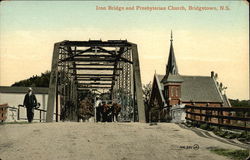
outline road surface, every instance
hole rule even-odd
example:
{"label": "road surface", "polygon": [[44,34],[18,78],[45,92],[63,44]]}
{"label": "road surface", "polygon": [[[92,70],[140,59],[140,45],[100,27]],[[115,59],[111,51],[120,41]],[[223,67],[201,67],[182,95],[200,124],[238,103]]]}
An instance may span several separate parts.
{"label": "road surface", "polygon": [[57,123],[43,123],[21,124],[10,124],[0,125],[0,159],[3,160],[173,160],[226,160],[228,158],[214,154],[207,149],[210,147],[217,147],[229,149],[242,149],[238,146],[228,144],[210,137],[201,136],[193,131],[172,123],[159,123],[156,125],[151,125],[143,123],[88,123],[66,122],[61,122]]}

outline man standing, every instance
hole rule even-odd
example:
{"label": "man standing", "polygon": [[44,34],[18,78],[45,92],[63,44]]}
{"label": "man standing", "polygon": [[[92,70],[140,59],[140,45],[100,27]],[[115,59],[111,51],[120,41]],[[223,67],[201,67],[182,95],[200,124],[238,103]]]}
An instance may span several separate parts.
{"label": "man standing", "polygon": [[101,120],[101,105],[102,101],[98,98],[100,97],[96,97],[95,108],[95,118],[96,122],[102,121]]}
{"label": "man standing", "polygon": [[27,109],[27,118],[29,123],[31,123],[33,119],[34,115],[33,107],[34,109],[37,105],[37,101],[35,96],[32,92],[32,88],[30,88],[29,87],[28,92],[25,96],[23,104]]}

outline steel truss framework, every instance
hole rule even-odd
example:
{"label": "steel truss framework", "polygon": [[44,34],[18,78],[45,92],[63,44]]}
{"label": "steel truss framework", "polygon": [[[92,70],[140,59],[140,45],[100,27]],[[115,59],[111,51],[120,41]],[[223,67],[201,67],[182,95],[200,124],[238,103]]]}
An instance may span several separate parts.
{"label": "steel truss framework", "polygon": [[48,122],[52,122],[55,108],[57,113],[59,109],[58,102],[58,97],[60,97],[60,107],[62,119],[73,120],[77,121],[78,101],[78,94],[83,91],[90,90],[101,90],[110,93],[110,98],[115,101],[122,104],[122,118],[125,120],[129,120],[133,117],[134,121],[145,122],[145,116],[144,105],[142,95],[142,89],[140,71],[137,45],[126,41],[127,40],[120,40],[96,41],[91,40],[87,41],[63,41],[54,44],[54,48],[52,60],[51,73],[49,89],[48,106],[46,120]]}

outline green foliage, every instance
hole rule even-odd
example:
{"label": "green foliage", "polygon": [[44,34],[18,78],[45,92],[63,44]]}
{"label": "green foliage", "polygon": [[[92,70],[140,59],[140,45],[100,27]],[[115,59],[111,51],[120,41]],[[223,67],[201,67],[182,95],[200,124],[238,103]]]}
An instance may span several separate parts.
{"label": "green foliage", "polygon": [[209,126],[206,124],[201,124],[200,127],[201,129],[208,130]]}
{"label": "green foliage", "polygon": [[244,132],[244,131],[240,133],[241,132],[237,133],[239,132],[234,132],[226,130],[226,128],[221,127],[220,129],[216,126],[211,126],[207,124],[200,124],[194,121],[188,121],[184,124],[188,127],[196,127],[200,128],[204,130],[213,131],[214,134],[221,137],[229,139],[233,139],[237,138],[239,141],[244,142],[250,142],[250,135],[249,131],[248,133]]}
{"label": "green foliage", "polygon": [[152,90],[152,85],[151,81],[147,84],[143,84],[142,90],[143,94],[144,103],[148,105],[149,105],[150,97]]}
{"label": "green foliage", "polygon": [[250,142],[250,133],[247,134],[246,132],[242,132],[237,138],[239,141],[246,142]]}
{"label": "green foliage", "polygon": [[200,124],[195,121],[187,121],[186,124],[187,127],[200,127]]}
{"label": "green foliage", "polygon": [[229,139],[234,139],[236,138],[240,141],[245,142],[249,142],[250,140],[250,136],[249,132],[248,134],[245,132],[238,133],[227,131],[220,129],[222,130],[216,129],[214,129],[213,132],[215,134],[218,136]]}
{"label": "green foliage", "polygon": [[230,102],[233,107],[250,107],[250,103],[249,100],[243,100],[235,99],[237,100],[231,99],[229,99]]}
{"label": "green foliage", "polygon": [[[229,99],[230,103],[231,103],[232,107],[250,107],[250,100],[243,100],[235,99],[237,100],[231,99]],[[245,116],[243,112],[236,112],[236,116],[240,117],[244,117]],[[248,111],[246,116],[250,116],[250,111]]]}
{"label": "green foliage", "polygon": [[224,137],[228,139],[233,139],[237,138],[238,135],[233,133],[231,133],[227,135]]}
{"label": "green foliage", "polygon": [[31,77],[27,79],[19,81],[20,82],[16,82],[12,85],[10,86],[15,86],[30,87],[49,87],[50,75],[50,71],[46,71],[45,73],[41,73],[41,76],[34,75]]}
{"label": "green foliage", "polygon": [[216,128],[207,124],[202,124],[201,123],[200,128],[205,130],[212,131]]}
{"label": "green foliage", "polygon": [[235,150],[231,149],[215,148],[211,148],[210,151],[219,155],[221,155],[229,157],[235,160],[245,160],[248,156],[249,152],[248,154],[248,150]]}
{"label": "green foliage", "polygon": [[213,132],[215,132],[219,131],[219,128],[216,126],[212,126],[210,127]]}
{"label": "green foliage", "polygon": [[229,135],[229,132],[227,131],[221,131],[219,135],[222,137],[227,138],[225,137]]}
{"label": "green foliage", "polygon": [[184,125],[190,128],[191,127],[193,127],[192,122],[193,121],[186,121],[186,123],[184,123]]}

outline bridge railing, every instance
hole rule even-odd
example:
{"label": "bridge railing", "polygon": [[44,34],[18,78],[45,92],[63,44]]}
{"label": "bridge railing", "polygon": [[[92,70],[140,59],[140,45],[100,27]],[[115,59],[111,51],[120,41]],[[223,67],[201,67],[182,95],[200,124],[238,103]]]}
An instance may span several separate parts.
{"label": "bridge railing", "polygon": [[[27,120],[27,118],[25,117],[21,117],[21,111],[23,107],[23,109],[27,108],[22,105],[18,105],[18,107],[13,107],[9,106],[6,102],[6,104],[0,104],[0,122],[2,123],[6,121],[6,120],[9,121],[11,120],[7,118],[10,118],[15,121],[18,120],[16,121],[23,120]],[[34,107],[34,111],[38,111],[39,113],[39,118],[35,118],[32,120],[38,120],[40,122],[45,122],[46,120],[47,119],[43,118],[43,113],[46,113],[47,111],[43,109],[35,108]],[[59,117],[62,115],[54,113],[57,117]]]}
{"label": "bridge railing", "polygon": [[[34,118],[33,120],[39,120],[39,122],[44,122],[47,120],[43,118],[42,117],[42,113],[46,113],[47,111],[43,109],[35,108],[34,109],[34,110],[39,112],[39,119]],[[20,113],[21,107],[23,108],[27,108],[22,105],[18,105],[17,112],[17,120],[27,120],[27,118],[24,118],[20,117]],[[58,117],[62,116],[61,115],[56,113],[53,114],[56,115]]]}
{"label": "bridge railing", "polygon": [[236,129],[241,130],[250,131],[250,123],[249,125],[250,119],[250,107],[203,107],[197,106],[187,105],[185,106],[186,110],[186,119],[195,122],[200,123],[204,123],[210,125],[221,127],[225,127],[229,129]]}
{"label": "bridge railing", "polygon": [[[34,108],[34,110],[39,112],[39,119],[35,118],[32,120],[39,120],[39,122],[45,122],[45,119],[42,118],[42,114],[43,112],[46,113],[46,110],[41,109],[37,108]],[[20,113],[21,107],[23,108],[27,108],[22,105],[18,105],[17,112],[17,120],[27,120],[27,118],[24,118],[20,116],[20,115],[21,111]]]}

